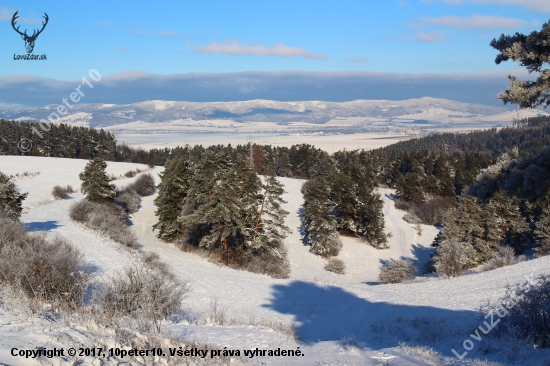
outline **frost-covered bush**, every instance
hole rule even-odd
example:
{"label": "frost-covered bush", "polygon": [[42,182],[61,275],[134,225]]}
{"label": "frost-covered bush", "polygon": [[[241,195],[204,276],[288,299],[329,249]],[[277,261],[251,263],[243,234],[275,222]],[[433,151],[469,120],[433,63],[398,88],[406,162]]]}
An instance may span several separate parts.
{"label": "frost-covered bush", "polygon": [[184,297],[190,288],[186,282],[177,281],[172,275],[136,267],[125,269],[121,272],[113,276],[102,285],[103,289],[96,296],[100,309],[108,318],[115,320],[121,317],[128,316],[136,320],[141,331],[150,331],[153,326],[159,333],[161,321],[170,315],[178,312]]}
{"label": "frost-covered bush", "polygon": [[62,302],[66,304],[76,305],[80,303],[82,295],[86,288],[87,278],[86,272],[82,270],[82,254],[67,241],[58,237],[48,240],[44,234],[28,234],[20,223],[0,214],[0,282],[7,282],[28,296],[34,298]]}
{"label": "frost-covered bush", "polygon": [[133,190],[141,196],[148,196],[153,194],[155,186],[154,178],[151,174],[147,173],[148,174],[143,174],[138,177],[134,183],[128,187]]}
{"label": "frost-covered bush", "polygon": [[65,199],[69,193],[74,193],[74,192],[73,188],[69,185],[65,186],[67,187],[62,187],[58,185],[57,185],[53,187],[52,194],[53,197],[60,200]]}
{"label": "frost-covered bush", "polygon": [[137,173],[136,171],[132,170],[128,171],[123,175],[127,178],[130,178],[135,176]]}
{"label": "frost-covered bush", "polygon": [[439,276],[456,277],[461,275],[467,261],[467,255],[466,250],[463,244],[454,238],[445,240],[437,247],[432,259],[434,267]]}
{"label": "frost-covered bush", "polygon": [[384,284],[395,283],[401,283],[406,280],[413,280],[415,277],[416,268],[410,262],[403,260],[395,260],[391,260],[382,266],[379,278],[380,282]]}
{"label": "frost-covered bush", "polygon": [[126,189],[122,191],[117,191],[117,194],[115,198],[115,202],[125,209],[128,213],[132,214],[138,211],[140,203],[140,198],[138,194],[134,191],[129,189]]}
{"label": "frost-covered bush", "polygon": [[483,267],[483,271],[493,270],[501,267],[515,264],[521,262],[525,260],[525,256],[520,256],[516,257],[514,249],[508,246],[503,246],[498,249],[493,256]]}
{"label": "frost-covered bush", "polygon": [[534,278],[524,283],[508,289],[506,295],[497,303],[490,304],[483,309],[484,313],[487,314],[491,312],[506,316],[505,321],[501,321],[499,334],[507,337],[512,336],[528,342],[532,342],[537,348],[550,348],[550,275],[542,275],[535,279]]}
{"label": "frost-covered bush", "polygon": [[339,259],[334,258],[330,258],[327,262],[325,269],[328,271],[339,274],[345,274],[345,265],[343,261]]}
{"label": "frost-covered bush", "polygon": [[[288,278],[290,274],[290,266],[287,257],[286,249],[281,240],[276,245],[275,251],[265,251],[257,255],[252,256],[246,264],[244,268],[248,271],[255,273],[258,273],[268,275],[274,278]],[[278,255],[274,254],[278,252]]]}
{"label": "frost-covered bush", "polygon": [[81,200],[72,204],[69,209],[69,214],[70,218],[76,221],[81,222],[85,222],[89,221],[89,214],[95,209],[95,204],[89,201],[85,200]]}
{"label": "frost-covered bush", "polygon": [[72,219],[76,221],[82,222],[91,229],[96,230],[107,236],[117,242],[129,247],[136,247],[138,243],[136,237],[129,229],[127,225],[127,215],[123,208],[115,204],[101,204],[84,200],[76,202],[71,206],[69,214]]}
{"label": "frost-covered bush", "polygon": [[342,243],[339,237],[337,232],[333,232],[327,235],[313,235],[311,247],[311,251],[315,254],[325,257],[330,257],[338,255],[342,247]]}

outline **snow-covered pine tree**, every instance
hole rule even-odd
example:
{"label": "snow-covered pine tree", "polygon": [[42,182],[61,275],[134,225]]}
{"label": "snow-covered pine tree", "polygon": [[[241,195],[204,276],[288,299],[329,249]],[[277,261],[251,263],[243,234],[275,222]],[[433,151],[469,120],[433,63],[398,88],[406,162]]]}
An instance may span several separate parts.
{"label": "snow-covered pine tree", "polygon": [[15,188],[15,186],[8,176],[0,172],[0,210],[4,211],[9,217],[15,218],[19,218],[21,214],[22,210],[22,201],[27,197],[28,193],[19,193]]}
{"label": "snow-covered pine tree", "polygon": [[177,157],[166,162],[164,172],[160,173],[161,181],[158,187],[159,189],[158,195],[155,199],[154,202],[157,207],[155,214],[158,218],[158,222],[153,226],[153,230],[158,230],[157,238],[167,240],[173,239],[178,235],[182,234],[182,228],[177,219],[181,213],[190,186],[190,182],[193,175],[193,167],[189,160],[185,157]]}
{"label": "snow-covered pine tree", "polygon": [[110,203],[114,202],[114,197],[116,196],[115,185],[111,184],[105,170],[107,166],[106,162],[101,159],[96,157],[87,164],[83,172],[79,174],[80,180],[82,180],[81,189],[82,193],[86,194],[86,199],[93,202],[102,203]]}
{"label": "snow-covered pine tree", "polygon": [[234,238],[234,242],[236,253],[236,258],[241,264],[245,262],[245,257],[249,257],[252,253],[251,246],[254,239],[254,232],[256,229],[257,219],[259,215],[258,211],[263,197],[261,193],[262,184],[260,179],[251,166],[242,159],[238,158],[233,165],[238,177],[240,208],[243,222],[246,230]]}
{"label": "snow-covered pine tree", "polygon": [[525,218],[522,216],[519,205],[519,200],[514,197],[509,197],[500,191],[493,195],[486,208],[488,212],[488,215],[493,212],[496,214],[497,224],[501,232],[501,241],[504,240],[504,244],[520,249],[525,242],[524,237],[530,230],[530,228]]}
{"label": "snow-covered pine tree", "polygon": [[290,161],[289,154],[287,150],[279,149],[279,151],[277,159],[277,167],[276,172],[278,176],[287,177],[293,176],[292,175],[292,167]]}
{"label": "snow-covered pine tree", "polygon": [[309,180],[304,187],[304,210],[302,216],[302,221],[305,232],[304,240],[311,246],[311,251],[316,254],[327,257],[336,256],[339,252],[342,246],[336,230],[337,226],[336,220],[332,214],[332,203],[329,199],[330,189],[327,182],[321,177]]}
{"label": "snow-covered pine tree", "polygon": [[334,205],[333,210],[335,214],[337,223],[337,228],[340,230],[344,230],[353,233],[357,232],[356,222],[359,215],[356,210],[360,205],[358,201],[357,192],[358,188],[351,176],[343,172],[338,172],[332,181],[332,187],[330,198]]}
{"label": "snow-covered pine tree", "polygon": [[283,255],[279,250],[282,239],[288,235],[291,231],[285,224],[285,218],[290,213],[281,207],[287,202],[281,197],[284,193],[283,185],[278,181],[275,175],[275,166],[268,164],[266,170],[265,183],[262,185],[264,190],[258,215],[254,228],[253,235],[253,239],[249,246],[250,252],[258,253],[269,251],[277,257],[283,260]]}
{"label": "snow-covered pine tree", "polygon": [[433,176],[437,177],[438,185],[438,189],[435,193],[442,196],[447,197],[456,197],[454,184],[453,181],[454,174],[450,165],[446,158],[444,154],[438,154],[438,155],[434,163],[434,167]]}
{"label": "snow-covered pine tree", "polygon": [[366,179],[358,182],[357,187],[357,197],[355,223],[356,231],[372,246],[379,249],[389,248],[388,237],[384,231],[385,227],[385,223],[383,211],[383,202],[380,198],[380,195],[374,192],[372,185]]}
{"label": "snow-covered pine tree", "polygon": [[536,249],[537,253],[536,254],[537,257],[540,256],[550,255],[550,206],[548,206],[543,209],[538,221],[535,224],[535,228],[534,232],[536,239],[539,244]]}
{"label": "snow-covered pine tree", "polygon": [[221,248],[221,257],[226,266],[229,262],[229,247],[234,246],[247,235],[246,215],[240,195],[240,178],[226,153],[222,151],[216,154],[208,150],[203,157],[203,161],[195,172],[189,192],[188,207],[194,207],[189,212],[184,208],[177,220],[187,228],[194,230],[198,237],[198,244],[204,248],[212,249],[218,246]]}
{"label": "snow-covered pine tree", "polygon": [[466,196],[461,196],[456,208],[449,209],[444,222],[444,227],[437,239],[441,243],[452,238],[456,239],[458,245],[463,245],[467,255],[467,260],[464,267],[470,268],[482,262],[484,255],[482,254],[490,252],[484,249],[486,243],[483,239],[485,231],[483,216],[484,212],[483,207],[477,203],[476,197]]}

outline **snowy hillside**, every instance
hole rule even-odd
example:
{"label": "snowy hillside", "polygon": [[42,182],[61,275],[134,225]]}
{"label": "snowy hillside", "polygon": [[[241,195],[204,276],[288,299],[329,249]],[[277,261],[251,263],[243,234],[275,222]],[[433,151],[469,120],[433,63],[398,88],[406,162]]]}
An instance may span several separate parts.
{"label": "snowy hillside", "polygon": [[[230,363],[247,362],[254,365],[430,365],[429,352],[417,348],[427,346],[443,355],[446,363],[470,365],[472,358],[480,358],[511,364],[546,365],[550,355],[549,350],[534,350],[516,342],[505,343],[485,335],[461,362],[456,358],[451,349],[463,354],[463,342],[482,321],[478,309],[486,300],[496,300],[503,295],[507,286],[525,281],[525,276],[550,274],[550,256],[491,271],[451,279],[421,278],[411,284],[379,285],[378,276],[382,262],[391,259],[410,259],[419,269],[431,251],[430,245],[437,232],[436,228],[423,225],[420,237],[412,225],[402,220],[403,212],[394,208],[391,189],[380,189],[387,231],[391,232],[390,249],[377,250],[352,237],[342,237],[344,245],[338,257],[346,264],[346,275],[338,275],[324,270],[325,260],[311,253],[301,240],[300,215],[303,198],[300,191],[303,180],[279,178],[285,186],[285,209],[290,212],[286,224],[293,232],[285,240],[291,267],[290,279],[278,279],[218,266],[197,255],[183,252],[174,246],[158,240],[150,227],[156,222],[154,196],[143,197],[140,210],[131,216],[131,227],[141,245],[140,251],[157,253],[178,277],[189,282],[192,290],[184,301],[185,311],[178,317],[165,322],[162,330],[176,336],[208,343],[220,349],[246,350],[253,349],[301,349],[303,357],[259,357],[236,359]],[[18,191],[29,192],[21,219],[30,231],[62,236],[83,252],[88,266],[99,279],[138,261],[135,253],[71,220],[68,216],[68,207],[84,196],[79,192],[71,194],[69,199],[58,201],[50,197],[54,185],[80,187],[79,175],[88,161],[40,157],[0,156],[0,172],[13,176]],[[93,347],[97,335],[90,325],[58,323],[54,320],[33,319],[16,310],[0,306],[0,363],[11,365],[71,364],[80,358],[30,360],[9,355],[12,348]],[[107,174],[118,176],[136,168],[148,170],[146,165],[108,162]],[[225,313],[225,322],[193,321],[208,318],[214,300]],[[117,186],[122,187],[132,182],[135,178],[114,180]],[[150,170],[158,183],[162,166]],[[296,330],[298,341],[287,331],[293,324]],[[398,345],[406,341],[413,350]],[[165,109],[166,105],[153,105],[154,109]],[[85,364],[91,364],[94,358],[87,358]]]}

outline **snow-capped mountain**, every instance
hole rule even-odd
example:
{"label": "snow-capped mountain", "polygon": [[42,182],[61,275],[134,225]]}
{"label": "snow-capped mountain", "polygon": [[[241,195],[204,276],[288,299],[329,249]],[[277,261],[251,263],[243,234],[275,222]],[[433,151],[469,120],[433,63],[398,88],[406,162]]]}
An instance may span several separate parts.
{"label": "snow-capped mountain", "polygon": [[[194,120],[223,119],[238,122],[294,122],[298,121],[319,124],[323,124],[333,119],[365,117],[391,119],[430,114],[435,118],[440,112],[450,117],[465,118],[492,116],[510,112],[511,108],[472,104],[436,98],[425,97],[400,101],[382,100],[358,100],[347,102],[304,101],[290,102],[283,102],[268,100],[256,100],[233,102],[205,102],[147,101],[131,104],[120,105],[110,104],[74,104],[58,122],[97,127],[113,126],[138,121],[149,123],[167,123],[173,121],[189,119]],[[13,109],[0,109],[0,118],[27,121],[46,119],[53,113],[57,113],[57,105],[49,105],[41,108]]]}

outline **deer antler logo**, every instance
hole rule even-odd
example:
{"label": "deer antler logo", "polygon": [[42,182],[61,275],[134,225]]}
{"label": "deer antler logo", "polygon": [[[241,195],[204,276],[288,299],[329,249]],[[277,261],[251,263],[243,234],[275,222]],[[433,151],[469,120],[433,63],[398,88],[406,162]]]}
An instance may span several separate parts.
{"label": "deer antler logo", "polygon": [[25,42],[25,46],[28,54],[32,53],[34,48],[35,42],[39,34],[43,31],[47,24],[49,19],[48,14],[44,13],[45,22],[42,22],[43,25],[40,31],[35,30],[31,36],[27,35],[27,30],[24,32],[19,31],[19,25],[16,29],[16,21],[19,16],[17,10],[13,15],[11,23],[13,28],[17,33],[21,35],[22,38]]}

